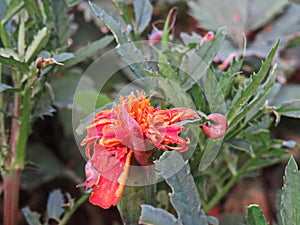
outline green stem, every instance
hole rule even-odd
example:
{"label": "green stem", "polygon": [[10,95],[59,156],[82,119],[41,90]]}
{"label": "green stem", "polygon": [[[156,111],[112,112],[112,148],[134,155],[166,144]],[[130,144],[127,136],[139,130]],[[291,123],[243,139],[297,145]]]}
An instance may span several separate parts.
{"label": "green stem", "polygon": [[236,127],[239,125],[236,123],[234,125],[230,125],[230,129],[227,132],[224,139],[226,140],[230,140],[233,137],[240,133],[241,131],[246,129],[250,124],[247,122],[251,121],[255,121],[253,120],[257,119],[267,113],[267,111],[264,107],[264,109],[260,110],[254,115],[246,122],[241,126],[240,127]]}
{"label": "green stem", "polygon": [[89,194],[83,194],[74,204],[64,215],[62,219],[59,224],[60,225],[65,225],[68,221],[72,214],[87,200],[89,196]]}
{"label": "green stem", "polygon": [[9,48],[10,46],[10,45],[7,35],[5,27],[1,21],[0,26],[0,35],[2,43],[5,48]]}
{"label": "green stem", "polygon": [[228,183],[223,187],[222,187],[221,191],[216,194],[205,207],[205,209],[203,206],[203,208],[206,213],[210,211],[228,192],[235,184],[248,170],[253,164],[264,152],[262,151],[253,158],[252,158],[243,165],[238,171],[236,175],[232,177]]}
{"label": "green stem", "polygon": [[[29,133],[30,115],[31,109],[30,102],[31,90],[31,86],[27,85],[25,88],[23,97],[18,93],[15,94],[14,103],[14,113],[17,118],[20,117],[20,121],[14,118],[12,120],[10,135],[10,144],[12,151],[8,159],[7,164],[7,171],[3,174],[4,182],[4,225],[13,225],[17,224],[18,212],[19,194],[21,175],[24,167],[25,161],[25,153],[26,145]],[[22,99],[22,105],[21,102],[21,97]],[[22,108],[22,114],[21,111],[21,106]]]}
{"label": "green stem", "polygon": [[[0,147],[1,156],[5,154],[7,146],[7,138],[5,132],[5,119],[4,115],[5,107],[4,99],[3,97],[4,93],[1,93],[0,96],[0,109],[4,110],[2,111],[4,112],[0,112],[0,136],[1,140]],[[2,83],[3,82],[2,77],[2,65],[0,62],[0,83]],[[4,164],[3,157],[1,157],[0,160],[0,166],[2,166]]]}
{"label": "green stem", "polygon": [[31,92],[31,88],[32,87],[29,86],[25,87],[23,99],[22,104],[22,112],[20,120],[21,121],[17,147],[16,152],[16,156],[14,162],[14,166],[15,166],[19,168],[23,168],[25,163],[26,149],[27,140],[29,135],[29,131],[31,106],[30,102]]}

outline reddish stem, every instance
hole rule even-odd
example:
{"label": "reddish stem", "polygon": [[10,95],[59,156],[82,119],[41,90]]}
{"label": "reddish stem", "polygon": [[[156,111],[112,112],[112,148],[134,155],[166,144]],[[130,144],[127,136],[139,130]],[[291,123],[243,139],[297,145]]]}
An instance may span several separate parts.
{"label": "reddish stem", "polygon": [[8,173],[3,176],[4,182],[4,191],[5,189],[4,196],[4,225],[14,225],[18,224],[18,218],[17,218],[19,207],[19,192],[20,182],[22,171],[21,169],[17,170],[12,170]]}
{"label": "reddish stem", "polygon": [[[22,171],[22,167],[16,167],[13,163],[16,156],[17,147],[18,139],[20,131],[20,125],[19,121],[13,118],[11,122],[10,139],[11,154],[8,155],[7,166],[7,171],[3,173],[4,191],[4,225],[16,225],[18,222],[18,218],[17,218],[19,207],[18,208],[19,202],[19,195],[20,183]],[[15,95],[14,110],[14,116],[20,118],[21,97],[20,93]]]}

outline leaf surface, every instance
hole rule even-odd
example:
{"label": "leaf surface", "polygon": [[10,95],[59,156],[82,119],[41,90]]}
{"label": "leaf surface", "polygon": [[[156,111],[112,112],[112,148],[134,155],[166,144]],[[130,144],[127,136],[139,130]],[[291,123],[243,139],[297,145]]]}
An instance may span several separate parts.
{"label": "leaf surface", "polygon": [[281,201],[281,209],[280,213],[282,218],[283,225],[298,225],[300,222],[300,197],[299,193],[300,187],[300,172],[298,171],[298,167],[294,157],[291,157],[285,169],[284,183],[282,192]]}

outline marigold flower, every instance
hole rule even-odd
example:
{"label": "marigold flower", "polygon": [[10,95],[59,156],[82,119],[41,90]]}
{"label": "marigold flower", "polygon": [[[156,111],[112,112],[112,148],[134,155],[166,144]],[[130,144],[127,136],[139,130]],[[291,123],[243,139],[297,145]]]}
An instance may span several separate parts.
{"label": "marigold flower", "polygon": [[86,155],[89,159],[85,167],[86,177],[86,181],[82,184],[77,185],[77,187],[85,186],[87,188],[92,188],[90,199],[91,203],[106,209],[113,205],[116,205],[122,195],[127,178],[130,166],[133,161],[141,166],[145,166],[153,164],[149,152],[156,150],[177,150],[181,152],[188,150],[189,139],[180,137],[179,133],[185,128],[181,125],[177,124],[177,122],[199,118],[198,114],[190,108],[178,108],[166,109],[154,108],[150,103],[144,92],[138,92],[125,97],[120,97],[120,103],[110,110],[103,110],[96,114],[92,122],[87,128],[87,135],[80,145],[86,146]]}

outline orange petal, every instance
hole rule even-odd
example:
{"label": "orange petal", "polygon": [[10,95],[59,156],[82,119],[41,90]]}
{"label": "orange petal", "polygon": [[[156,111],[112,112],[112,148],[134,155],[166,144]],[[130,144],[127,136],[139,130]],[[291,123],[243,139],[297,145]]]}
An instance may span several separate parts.
{"label": "orange petal", "polygon": [[97,205],[105,209],[107,209],[117,204],[121,197],[125,186],[129,170],[131,157],[132,155],[132,150],[130,150],[126,157],[124,157],[120,160],[120,164],[112,169],[114,171],[110,171],[111,174],[114,174],[113,178],[113,180],[111,176],[108,180],[105,176],[101,175],[99,181],[98,179],[97,187],[92,192],[90,196],[90,202],[95,205]]}

